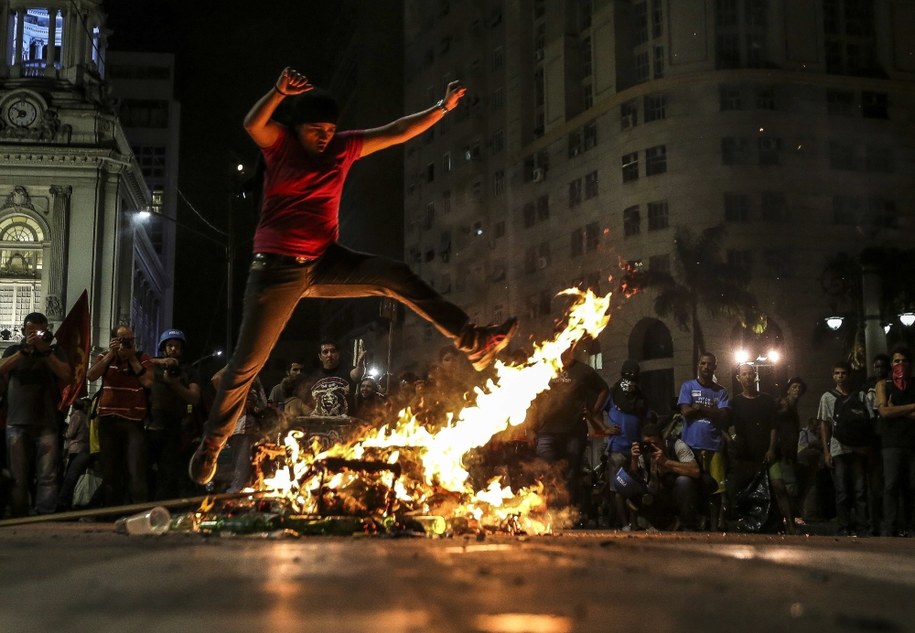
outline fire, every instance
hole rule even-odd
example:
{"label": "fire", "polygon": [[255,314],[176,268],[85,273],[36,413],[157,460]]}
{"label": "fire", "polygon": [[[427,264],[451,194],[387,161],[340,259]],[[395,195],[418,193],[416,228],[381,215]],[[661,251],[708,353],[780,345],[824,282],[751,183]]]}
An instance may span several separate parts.
{"label": "fire", "polygon": [[[568,312],[565,327],[551,339],[537,346],[529,359],[520,365],[507,365],[497,360],[494,366],[496,377],[477,390],[475,404],[453,413],[449,422],[438,431],[431,431],[422,425],[408,409],[400,412],[398,421],[370,432],[363,438],[351,444],[335,446],[324,452],[302,450],[302,433],[290,433],[284,440],[286,468],[280,468],[275,476],[264,480],[259,487],[290,500],[297,511],[320,512],[325,492],[376,484],[388,489],[387,509],[398,506],[425,513],[436,511],[473,519],[481,524],[501,525],[510,520],[515,529],[533,533],[549,532],[553,521],[546,509],[543,485],[514,491],[497,478],[491,479],[483,490],[475,491],[468,481],[469,473],[464,464],[465,455],[473,449],[483,446],[498,433],[523,422],[533,400],[561,370],[561,354],[584,336],[596,337],[609,322],[610,294],[603,297],[569,288],[560,294],[576,297]],[[372,472],[357,472],[359,466],[332,474],[319,467],[329,459],[363,460],[369,457],[373,460]],[[401,462],[415,465],[401,473]]]}

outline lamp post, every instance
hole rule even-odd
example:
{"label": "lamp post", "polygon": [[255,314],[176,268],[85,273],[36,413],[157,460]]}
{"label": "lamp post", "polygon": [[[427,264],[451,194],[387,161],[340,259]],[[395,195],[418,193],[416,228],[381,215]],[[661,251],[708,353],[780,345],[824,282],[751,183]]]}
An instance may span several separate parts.
{"label": "lamp post", "polygon": [[757,369],[756,372],[755,384],[757,391],[760,391],[760,373],[758,368],[763,367],[776,367],[781,359],[781,355],[779,351],[775,349],[771,349],[764,353],[757,354],[753,359],[751,353],[741,348],[734,353],[734,357],[737,365],[747,364]]}
{"label": "lamp post", "polygon": [[152,217],[169,221],[182,230],[187,231],[201,238],[219,246],[224,252],[226,283],[226,329],[225,352],[227,358],[232,352],[232,336],[233,320],[232,315],[234,275],[233,271],[234,249],[231,237],[231,226],[229,232],[224,232],[208,224],[210,228],[224,239],[219,239],[196,228],[183,223],[170,216],[154,212],[147,208],[137,211],[135,217],[136,221],[144,223]]}

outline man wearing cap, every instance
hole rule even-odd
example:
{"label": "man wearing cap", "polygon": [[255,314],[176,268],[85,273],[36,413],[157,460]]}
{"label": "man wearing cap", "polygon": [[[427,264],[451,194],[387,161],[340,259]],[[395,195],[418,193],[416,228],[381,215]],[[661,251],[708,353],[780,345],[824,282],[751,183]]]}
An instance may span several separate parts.
{"label": "man wearing cap", "polygon": [[155,370],[153,383],[150,389],[150,413],[146,425],[146,436],[149,453],[148,462],[151,474],[153,499],[169,499],[178,497],[182,487],[182,424],[188,413],[188,405],[193,406],[199,404],[201,392],[196,372],[192,366],[182,362],[186,340],[184,332],[177,329],[168,329],[161,334],[158,341],[158,355],[152,362]]}
{"label": "man wearing cap", "polygon": [[631,447],[634,442],[638,442],[641,436],[641,428],[648,412],[645,398],[639,386],[640,370],[639,364],[634,360],[628,359],[622,363],[619,380],[610,388],[610,396],[604,408],[608,415],[609,425],[607,449],[607,477],[614,500],[618,520],[623,524],[623,530],[636,528],[634,516],[630,517],[623,497],[615,493],[614,478],[619,469],[629,465]]}
{"label": "man wearing cap", "polygon": [[[268,93],[258,100],[244,119],[245,130],[261,150],[265,164],[260,217],[254,238],[254,258],[249,270],[242,321],[235,350],[212,407],[203,438],[189,465],[190,476],[199,483],[210,481],[215,471],[216,459],[243,408],[250,383],[260,371],[300,299],[381,296],[401,301],[451,339],[457,348],[466,353],[477,371],[484,369],[507,344],[518,328],[515,317],[498,326],[473,325],[465,311],[445,300],[404,263],[379,256],[354,252],[339,244],[339,208],[344,182],[353,162],[375,152],[405,142],[427,131],[457,106],[467,90],[456,81],[449,83],[442,99],[430,107],[377,128],[336,133],[339,106],[329,94],[316,90],[306,77],[286,67]],[[284,112],[277,109],[288,98]]]}

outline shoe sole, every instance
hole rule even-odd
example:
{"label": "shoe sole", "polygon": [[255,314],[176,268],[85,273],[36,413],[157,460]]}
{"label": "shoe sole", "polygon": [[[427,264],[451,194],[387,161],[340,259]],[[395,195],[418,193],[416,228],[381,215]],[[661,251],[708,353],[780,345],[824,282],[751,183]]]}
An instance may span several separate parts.
{"label": "shoe sole", "polygon": [[198,455],[200,455],[203,447],[203,441],[201,444],[192,456],[192,457],[188,465],[188,474],[191,480],[200,485],[205,485],[211,481],[215,475],[218,453],[213,459],[212,464],[213,464],[208,473],[200,473],[196,472],[195,465],[198,461]]}

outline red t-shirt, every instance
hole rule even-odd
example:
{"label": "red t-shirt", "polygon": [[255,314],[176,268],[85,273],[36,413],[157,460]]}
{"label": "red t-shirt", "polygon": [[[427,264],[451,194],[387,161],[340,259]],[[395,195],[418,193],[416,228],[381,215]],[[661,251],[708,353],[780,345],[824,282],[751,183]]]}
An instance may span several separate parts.
{"label": "red t-shirt", "polygon": [[318,258],[339,236],[338,214],[345,179],[351,166],[360,156],[363,144],[363,131],[349,131],[337,133],[319,157],[306,152],[293,132],[284,128],[275,144],[262,150],[266,165],[261,213],[254,239],[254,252]]}
{"label": "red t-shirt", "polygon": [[[114,415],[134,421],[142,421],[146,417],[147,409],[146,391],[127,361],[115,359],[106,369],[102,376],[102,391],[99,402],[98,412],[99,416]],[[137,358],[145,371],[153,371],[151,357],[142,352]],[[103,358],[103,354],[98,356],[96,363]]]}

